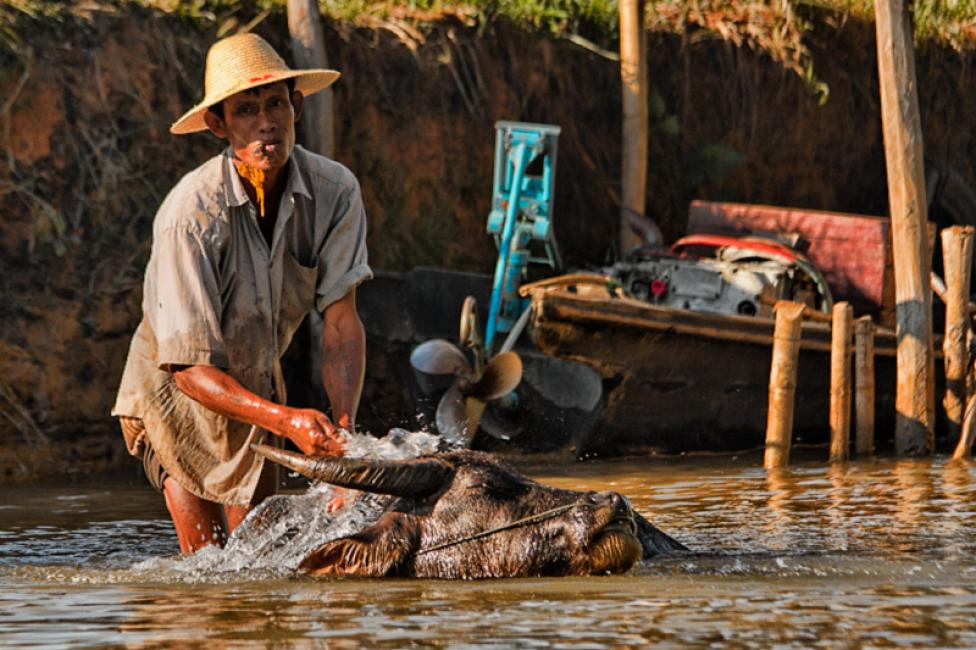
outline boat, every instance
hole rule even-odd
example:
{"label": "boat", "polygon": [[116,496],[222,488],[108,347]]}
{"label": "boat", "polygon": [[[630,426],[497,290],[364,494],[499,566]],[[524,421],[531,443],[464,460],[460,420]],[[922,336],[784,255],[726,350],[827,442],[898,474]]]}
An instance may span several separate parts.
{"label": "boat", "polygon": [[[688,308],[671,300],[666,304],[645,290],[642,300],[620,291],[620,282],[605,274],[572,274],[522,286],[522,293],[531,300],[530,337],[541,352],[555,358],[582,363],[600,375],[602,390],[598,417],[577,451],[580,456],[736,450],[762,445],[765,435],[774,325],[770,299],[763,308],[732,313]],[[890,439],[894,426],[895,366],[894,297],[888,221],[878,217],[777,207],[696,201],[689,211],[689,234],[716,233],[721,237],[798,235],[806,244],[805,254],[829,285],[830,299],[852,302],[858,315],[870,315],[874,322],[876,434],[882,443]],[[794,419],[794,442],[822,444],[829,439],[830,321],[824,313],[802,324]]]}
{"label": "boat", "polygon": [[[532,341],[544,353],[560,359],[581,362],[599,373],[603,389],[599,417],[578,451],[580,457],[745,449],[762,444],[766,423],[774,324],[772,317],[705,313],[654,305],[612,294],[596,284],[571,282],[527,287],[532,311],[530,326]],[[802,326],[794,415],[794,442],[825,443],[828,438],[831,327],[828,322],[805,320]],[[893,431],[896,333],[886,328],[875,329],[876,431]]]}

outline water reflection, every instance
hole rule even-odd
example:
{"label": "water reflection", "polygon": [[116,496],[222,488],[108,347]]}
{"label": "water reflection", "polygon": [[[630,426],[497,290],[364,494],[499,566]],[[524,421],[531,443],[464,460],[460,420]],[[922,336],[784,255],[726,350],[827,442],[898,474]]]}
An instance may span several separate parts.
{"label": "water reflection", "polygon": [[791,509],[798,492],[795,479],[792,472],[789,468],[774,468],[767,471],[766,480],[766,487],[768,494],[766,505],[770,512],[770,516],[765,527],[768,534],[772,536],[780,537],[786,534],[792,529],[793,521]]}
{"label": "water reflection", "polygon": [[[189,575],[174,568],[175,543],[157,494],[140,488],[3,490],[0,498],[0,640],[17,647],[121,646],[134,648],[171,646],[244,647],[465,647],[769,647],[976,647],[976,501],[973,465],[935,460],[867,460],[831,466],[803,463],[774,472],[762,471],[759,458],[719,458],[626,462],[536,468],[531,473],[547,483],[574,489],[614,489],[630,496],[637,510],[697,552],[640,566],[631,576],[474,582],[318,580],[279,577],[253,570]],[[150,557],[165,557],[164,562],[143,562]]]}
{"label": "water reflection", "polygon": [[941,487],[945,503],[943,521],[944,535],[948,541],[945,545],[947,554],[958,556],[963,550],[959,543],[950,540],[958,540],[963,532],[967,525],[967,519],[972,513],[971,500],[973,496],[973,477],[971,464],[966,462],[953,461],[944,466],[941,473]]}
{"label": "water reflection", "polygon": [[904,459],[896,462],[893,470],[894,478],[895,497],[894,520],[900,525],[912,530],[918,529],[926,517],[937,513],[934,503],[930,503],[933,492],[932,477],[928,463],[912,459]]}

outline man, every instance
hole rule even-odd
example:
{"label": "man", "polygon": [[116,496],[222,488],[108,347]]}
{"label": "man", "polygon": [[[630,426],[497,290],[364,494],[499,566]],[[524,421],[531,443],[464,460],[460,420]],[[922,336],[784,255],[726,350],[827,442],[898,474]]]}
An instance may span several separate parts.
{"label": "man", "polygon": [[163,493],[184,554],[224,540],[254,506],[277,490],[276,468],[252,453],[249,444],[288,439],[309,455],[340,454],[343,448],[334,424],[322,411],[286,407],[280,359],[306,312],[316,308],[323,315],[323,380],[335,420],[343,427],[353,427],[363,382],[365,337],[356,309],[355,286],[371,277],[365,246],[366,223],[358,182],[344,166],[295,146],[295,127],[304,97],[331,85],[340,74],[331,70],[291,70],[261,37],[243,33],[214,43],[207,56],[204,99],[171,126],[171,133],[184,134],[207,130],[228,143],[227,149],[185,176],[166,197],[154,220],[152,250],[145,277],[142,320],[134,335],[113,414],[119,417],[130,453],[142,457],[148,479]]}

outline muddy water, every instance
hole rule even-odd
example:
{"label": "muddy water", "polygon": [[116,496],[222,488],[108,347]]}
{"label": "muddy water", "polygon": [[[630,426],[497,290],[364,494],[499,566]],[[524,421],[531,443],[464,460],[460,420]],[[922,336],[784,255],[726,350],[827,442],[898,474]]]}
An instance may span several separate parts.
{"label": "muddy water", "polygon": [[117,483],[79,487],[0,489],[0,645],[7,647],[190,646],[223,647],[537,647],[592,648],[629,646],[745,648],[976,647],[976,469],[947,465],[944,459],[859,462],[833,469],[806,462],[774,477],[757,468],[759,456],[532,467],[529,473],[546,482],[575,489],[614,489],[629,495],[640,512],[699,552],[639,566],[631,575],[616,577],[459,582],[419,581],[317,581],[260,571],[211,572],[178,570],[177,548],[159,498],[150,489]]}

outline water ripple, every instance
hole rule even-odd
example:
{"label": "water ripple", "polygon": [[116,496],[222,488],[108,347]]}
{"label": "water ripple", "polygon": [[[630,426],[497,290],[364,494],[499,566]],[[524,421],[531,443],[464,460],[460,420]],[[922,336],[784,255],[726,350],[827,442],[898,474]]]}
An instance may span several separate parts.
{"label": "water ripple", "polygon": [[[641,564],[629,577],[457,582],[421,581],[312,580],[291,575],[292,540],[308,545],[337,524],[316,507],[330,496],[327,486],[311,490],[285,530],[269,531],[254,527],[222,552],[215,548],[188,558],[178,557],[174,536],[158,494],[144,488],[24,488],[0,490],[0,639],[5,646],[32,648],[201,645],[395,648],[411,645],[452,648],[755,647],[811,648],[864,647],[976,647],[976,493],[973,467],[947,464],[944,459],[867,461],[832,468],[807,464],[769,475],[742,459],[607,463],[542,468],[533,473],[544,482],[574,489],[618,489],[657,525],[694,549],[693,553]],[[345,522],[354,529],[374,512],[365,509]],[[409,453],[397,445],[390,453]]]}

